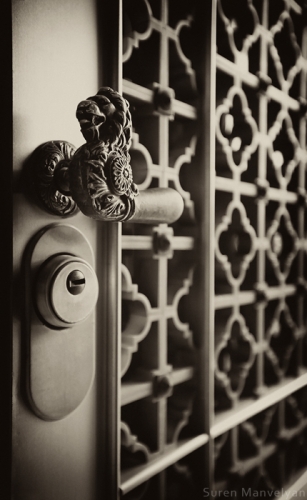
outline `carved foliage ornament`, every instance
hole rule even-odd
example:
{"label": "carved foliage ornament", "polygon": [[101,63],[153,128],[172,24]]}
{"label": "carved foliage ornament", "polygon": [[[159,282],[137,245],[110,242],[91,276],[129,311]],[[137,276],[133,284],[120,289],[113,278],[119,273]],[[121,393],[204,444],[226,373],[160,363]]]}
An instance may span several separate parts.
{"label": "carved foliage ornament", "polygon": [[81,127],[81,131],[87,143],[79,148],[73,158],[70,173],[70,186],[73,197],[77,197],[80,201],[79,206],[83,213],[95,218],[118,221],[123,221],[132,217],[135,211],[134,197],[138,195],[138,189],[133,180],[129,151],[132,134],[132,125],[128,102],[115,91],[107,87],[102,87],[97,94],[80,103],[77,108],[77,117]]}
{"label": "carved foliage ornament", "polygon": [[51,141],[40,146],[35,150],[32,158],[33,164],[33,180],[34,188],[41,202],[47,210],[53,214],[63,216],[73,215],[78,211],[78,207],[68,192],[59,188],[56,174],[60,169],[63,175],[68,173],[68,166],[75,151],[75,147],[67,142],[59,141]]}
{"label": "carved foliage ornament", "polygon": [[130,219],[135,213],[135,197],[139,194],[138,189],[133,180],[129,151],[132,134],[132,125],[128,102],[117,92],[108,87],[102,87],[95,96],[89,97],[78,105],[76,115],[79,121],[82,133],[86,141],[73,155],[74,147],[63,141],[46,143],[35,151],[35,165],[36,189],[42,202],[53,213],[60,215],[72,215],[76,210],[76,201],[78,206],[85,215],[102,220],[123,221]]}

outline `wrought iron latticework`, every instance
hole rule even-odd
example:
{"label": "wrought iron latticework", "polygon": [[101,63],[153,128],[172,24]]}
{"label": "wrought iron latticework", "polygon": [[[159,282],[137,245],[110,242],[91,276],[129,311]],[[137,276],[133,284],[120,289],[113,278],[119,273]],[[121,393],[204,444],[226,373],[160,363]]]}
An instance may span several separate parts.
{"label": "wrought iron latticework", "polygon": [[[217,0],[216,113],[216,244],[215,303],[216,343],[215,358],[216,372],[215,389],[216,434],[227,427],[228,437],[224,434],[217,438],[216,478],[219,490],[234,485],[241,488],[247,485],[255,490],[275,491],[292,483],[285,454],[294,446],[294,437],[304,443],[293,474],[306,466],[306,439],[304,414],[306,409],[305,392],[292,392],[306,384],[306,300],[306,85],[307,67],[306,8],[302,2],[288,1],[245,1],[233,3]],[[293,437],[286,424],[290,410],[300,414]],[[244,409],[248,408],[251,420],[245,421]],[[276,407],[270,407],[270,398],[278,402]],[[302,413],[293,409],[302,404]],[[228,464],[222,462],[227,454]],[[224,458],[219,455],[223,446]]]}
{"label": "wrought iron latticework", "polygon": [[[306,308],[307,286],[306,236],[307,44],[306,6],[298,0],[241,0],[233,3],[225,0],[181,2],[166,0],[125,0],[124,5],[123,94],[130,104],[133,126],[130,154],[134,181],[140,191],[154,187],[174,187],[184,199],[184,210],[180,220],[171,226],[164,224],[145,226],[123,224],[122,247],[122,383],[121,387],[122,455],[121,490],[125,498],[168,499],[203,498],[203,488],[238,491],[243,487],[270,491],[286,488],[306,465],[306,397],[307,373]],[[200,29],[207,8],[212,38]],[[299,450],[295,465],[289,470],[286,453]],[[206,78],[216,86],[210,90],[211,102],[207,102]],[[215,216],[208,222],[205,216],[215,205]],[[205,359],[211,362],[213,370],[202,368]],[[208,291],[202,284],[203,274],[209,284]],[[210,157],[216,160],[210,164],[202,160]]]}

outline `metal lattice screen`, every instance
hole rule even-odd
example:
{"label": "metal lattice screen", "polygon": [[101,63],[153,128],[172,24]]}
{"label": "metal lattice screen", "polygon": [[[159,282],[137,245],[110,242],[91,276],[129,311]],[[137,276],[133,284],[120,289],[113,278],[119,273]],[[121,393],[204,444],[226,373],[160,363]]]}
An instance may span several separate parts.
{"label": "metal lattice screen", "polygon": [[[205,118],[216,128],[216,141],[211,140],[210,151],[215,153],[215,187],[207,197],[208,190],[198,173],[209,168],[214,176],[214,166],[202,162],[202,132],[199,118],[206,96],[197,84],[197,43],[202,37],[197,19],[200,2],[127,0],[124,4],[123,93],[130,103],[134,128],[131,156],[134,177],[140,189],[169,186],[178,190],[184,199],[185,209],[180,221],[172,226],[124,225],[122,238],[123,328],[122,338],[121,437],[122,492],[125,498],[169,499],[203,498],[203,487],[214,488],[220,491],[247,488],[272,491],[286,487],[307,465],[306,341],[306,163],[307,59],[306,10],[302,2],[251,0],[213,2],[213,31],[216,35],[216,57],[210,63],[216,82],[216,113]],[[203,257],[201,230],[215,235],[215,271],[207,269],[215,285],[215,298],[200,293],[198,263]],[[212,329],[200,327],[198,309],[206,309],[208,299],[212,305]],[[215,218],[203,229],[200,205],[205,209],[215,199]],[[206,371],[207,381],[201,375],[204,349],[214,365],[214,371]],[[289,452],[298,458],[289,464]]]}
{"label": "metal lattice screen", "polygon": [[[237,486],[274,491],[290,484],[291,474],[306,467],[306,388],[291,394],[306,384],[306,184],[306,9],[302,2],[282,1],[236,2],[235,6],[222,0],[217,3],[217,31],[216,190],[216,410],[221,426],[226,423],[225,413],[241,424],[232,427],[216,441],[217,459],[216,475],[221,487]],[[244,421],[244,407],[251,419]],[[221,465],[227,454],[228,466]],[[297,460],[288,461],[294,452]]]}

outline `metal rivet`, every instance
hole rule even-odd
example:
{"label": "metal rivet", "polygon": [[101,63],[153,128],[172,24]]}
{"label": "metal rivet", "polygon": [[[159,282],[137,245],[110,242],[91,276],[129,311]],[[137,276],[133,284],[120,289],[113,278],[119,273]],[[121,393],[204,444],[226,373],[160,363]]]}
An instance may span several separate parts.
{"label": "metal rivet", "polygon": [[171,395],[173,387],[169,375],[159,375],[161,376],[156,376],[153,382],[153,393],[154,397],[159,398],[167,397]]}

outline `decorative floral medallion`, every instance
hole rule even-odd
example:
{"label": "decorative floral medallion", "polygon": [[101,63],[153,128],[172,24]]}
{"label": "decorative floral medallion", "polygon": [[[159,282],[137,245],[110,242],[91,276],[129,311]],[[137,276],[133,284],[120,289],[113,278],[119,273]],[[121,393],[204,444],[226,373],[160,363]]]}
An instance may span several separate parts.
{"label": "decorative floral medallion", "polygon": [[124,217],[126,205],[121,199],[110,191],[108,185],[104,170],[101,166],[94,166],[92,163],[92,167],[89,171],[88,180],[88,189],[92,202],[93,207],[97,213],[100,213],[109,218],[119,218]]}
{"label": "decorative floral medallion", "polygon": [[78,203],[82,212],[91,217],[104,220],[124,221],[132,217],[135,211],[135,204],[134,199],[138,194],[138,189],[133,180],[131,167],[129,162],[130,158],[129,154],[125,155],[118,149],[109,151],[109,147],[102,141],[85,144],[78,149],[73,159],[70,171],[70,185],[73,196],[78,199]]}
{"label": "decorative floral medallion", "polygon": [[138,195],[138,189],[136,185],[133,181],[132,171],[131,167],[129,163],[130,157],[127,157],[116,151],[109,154],[106,166],[107,176],[109,173],[109,179],[111,184],[111,188],[114,194],[121,196],[121,195],[125,195],[132,200]]}

